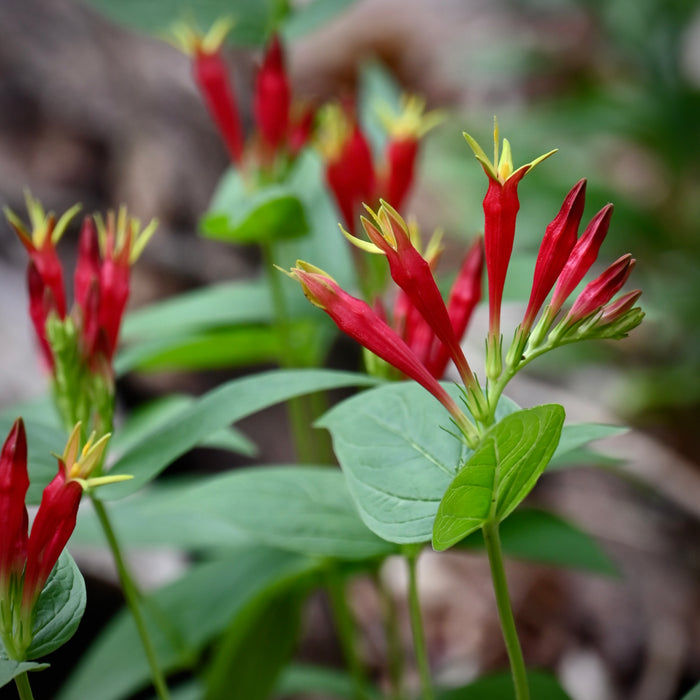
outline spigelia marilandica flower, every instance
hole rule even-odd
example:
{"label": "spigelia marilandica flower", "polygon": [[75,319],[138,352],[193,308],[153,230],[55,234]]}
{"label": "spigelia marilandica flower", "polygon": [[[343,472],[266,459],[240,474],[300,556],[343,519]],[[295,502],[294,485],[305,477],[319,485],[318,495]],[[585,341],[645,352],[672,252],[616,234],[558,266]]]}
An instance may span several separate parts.
{"label": "spigelia marilandica flower", "polygon": [[186,23],[179,23],[172,29],[176,45],[191,57],[193,76],[208,110],[219,132],[233,162],[240,166],[243,158],[244,139],[239,110],[221,48],[224,41],[233,24],[230,19],[222,18],[215,22],[205,35],[200,34]]}
{"label": "spigelia marilandica flower", "polygon": [[277,159],[284,161],[294,158],[310,138],[313,120],[313,110],[293,105],[290,83],[284,60],[284,49],[279,37],[275,34],[267,44],[261,64],[256,72],[252,99],[255,134],[247,141],[250,147],[246,149],[246,137],[242,126],[239,109],[223,55],[222,45],[233,24],[229,19],[218,19],[206,34],[202,35],[188,24],[179,23],[173,28],[174,44],[193,59],[193,74],[208,109],[236,166],[240,168],[252,166],[262,172],[273,167]]}
{"label": "spigelia marilandica flower", "polygon": [[420,384],[444,405],[468,441],[473,442],[476,436],[474,425],[407,344],[366,302],[345,292],[330,275],[308,263],[297,261],[296,267],[292,268],[288,274],[299,282],[307,299],[327,313],[340,329],[377,356]]}
{"label": "spigelia marilandica flower", "polygon": [[29,254],[30,260],[27,273],[28,286],[30,301],[30,314],[40,345],[44,361],[49,368],[53,369],[53,359],[46,335],[46,322],[50,314],[54,314],[62,319],[66,317],[66,298],[62,264],[56,252],[56,246],[71,220],[80,209],[80,205],[74,205],[57,220],[53,212],[46,213],[39,201],[26,192],[25,198],[29,220],[28,228],[19,217],[6,206],[4,210],[5,216]]}
{"label": "spigelia marilandica flower", "polygon": [[[59,411],[68,429],[80,420],[97,428],[104,433],[110,429],[113,406],[113,356],[117,345],[120,326],[129,293],[130,269],[158,225],[154,220],[142,230],[138,220],[129,217],[123,207],[118,214],[110,211],[105,222],[97,216],[97,226],[90,216],[84,219],[80,235],[78,257],[75,272],[75,297],[70,314],[66,314],[62,266],[52,244],[50,249],[51,273],[48,279],[42,278],[42,267],[36,264],[34,248],[30,248],[28,275],[31,316],[45,361],[52,373],[54,393]],[[43,210],[40,204],[28,196],[30,215],[36,238],[46,247],[47,231],[56,231],[58,225],[52,229],[53,215],[39,216]],[[7,209],[6,215],[24,242],[31,239],[19,218]],[[62,231],[70,217],[65,214],[60,221]],[[55,299],[63,300],[60,306]]]}
{"label": "spigelia marilandica flower", "polygon": [[347,228],[354,234],[356,226],[356,219],[362,203],[377,206],[380,200],[385,200],[397,210],[401,210],[415,180],[415,167],[421,138],[443,120],[442,114],[436,111],[425,112],[425,101],[415,96],[404,96],[397,114],[385,107],[380,108],[379,115],[389,136],[382,159],[376,163],[367,139],[351,107],[333,104],[323,109],[317,143],[326,163],[326,179]]}
{"label": "spigelia marilandica flower", "polygon": [[102,459],[109,434],[95,442],[93,435],[80,452],[80,424],[76,425],[69,439],[63,455],[59,460],[58,474],[45,489],[30,532],[28,532],[28,518],[25,500],[29,484],[27,465],[27,440],[22,418],[18,418],[9,433],[0,454],[0,608],[0,637],[9,656],[16,660],[23,660],[33,637],[32,626],[35,606],[51,572],[74,530],[80,498],[85,491],[100,485],[120,481],[130,477],[126,475],[91,477]]}
{"label": "spigelia marilandica flower", "polygon": [[489,336],[487,344],[487,376],[493,380],[501,373],[501,337],[500,320],[503,291],[513,247],[517,214],[520,207],[517,188],[523,177],[538,164],[555,152],[551,151],[514,170],[509,140],[504,139],[501,149],[497,121],[494,121],[494,160],[490,161],[481,147],[469,134],[463,134],[488,178],[488,187],[483,202],[484,218],[484,239],[489,295]]}
{"label": "spigelia marilandica flower", "polygon": [[355,245],[368,252],[383,254],[387,259],[392,279],[405,294],[437,339],[445,348],[455,364],[466,387],[475,386],[475,379],[460,345],[460,341],[434,277],[430,262],[421,254],[416,246],[418,242],[417,230],[411,229],[397,211],[385,201],[376,212],[367,207],[372,220],[361,216],[361,222],[370,242],[345,234]]}

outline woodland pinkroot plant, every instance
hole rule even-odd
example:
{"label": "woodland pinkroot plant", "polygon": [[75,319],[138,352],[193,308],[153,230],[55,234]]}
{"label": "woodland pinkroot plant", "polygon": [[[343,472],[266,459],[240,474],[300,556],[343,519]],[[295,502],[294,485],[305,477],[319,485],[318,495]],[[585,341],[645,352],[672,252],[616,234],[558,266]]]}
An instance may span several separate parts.
{"label": "woodland pinkroot plant", "polygon": [[[509,144],[506,140],[499,159],[498,129],[494,129],[495,157],[492,164],[472,136],[466,137],[489,180],[484,205],[484,244],[489,292],[489,332],[486,340],[485,381],[483,388],[459,345],[465,325],[454,321],[455,302],[445,304],[434,279],[430,251],[419,252],[416,235],[397,212],[385,202],[361,222],[369,242],[345,235],[363,250],[384,255],[401,300],[417,317],[410,322],[431,329],[434,340],[453,361],[462,383],[458,390],[462,408],[434,378],[424,361],[404,339],[363,302],[346,293],[330,277],[309,263],[299,262],[290,274],[300,282],[306,296],[333,319],[340,329],[427,390],[443,404],[459,433],[440,432],[438,416],[420,413],[419,402],[410,388],[378,389],[335,408],[321,423],[330,429],[341,465],[355,487],[352,493],[367,525],[383,538],[396,542],[417,544],[425,539],[425,526],[406,524],[419,519],[418,508],[410,503],[411,488],[404,483],[407,462],[392,451],[379,463],[368,456],[361,435],[370,433],[386,451],[399,430],[418,435],[435,421],[421,450],[443,453],[440,441],[456,441],[449,453],[459,455],[454,464],[444,467],[452,477],[441,487],[427,486],[440,502],[435,509],[421,511],[431,527],[433,548],[443,551],[476,530],[482,531],[490,562],[498,609],[518,700],[529,698],[527,674],[511,610],[502,558],[498,526],[529,493],[556,451],[564,421],[564,408],[555,404],[519,410],[501,397],[510,379],[531,360],[559,346],[589,338],[621,338],[642,321],[643,313],[635,304],[641,294],[637,290],[613,299],[631,273],[634,261],[630,255],[623,256],[584,288],[566,313],[562,307],[593,264],[608,228],[612,206],[602,208],[579,239],[577,233],[584,206],[585,180],[577,183],[564,200],[561,210],[545,231],[535,269],[530,301],[506,357],[502,359],[501,310],[503,290],[513,246],[519,205],[517,186],[524,175],[553,151],[514,171]],[[415,599],[412,608],[417,659],[424,699],[434,697]],[[478,294],[473,287],[480,277],[479,244],[467,254],[466,294],[460,296],[467,319]],[[392,397],[403,397],[399,427],[384,429],[378,411],[385,415]],[[411,579],[414,583],[417,548],[409,554]],[[357,412],[380,421],[370,430]],[[537,322],[537,316],[553,288],[552,298]],[[398,314],[401,328],[410,312],[401,310]],[[384,499],[373,499],[370,488],[383,492]],[[387,504],[388,494],[394,494],[394,505]],[[466,443],[466,453],[456,445]],[[466,282],[458,279],[458,290]]]}

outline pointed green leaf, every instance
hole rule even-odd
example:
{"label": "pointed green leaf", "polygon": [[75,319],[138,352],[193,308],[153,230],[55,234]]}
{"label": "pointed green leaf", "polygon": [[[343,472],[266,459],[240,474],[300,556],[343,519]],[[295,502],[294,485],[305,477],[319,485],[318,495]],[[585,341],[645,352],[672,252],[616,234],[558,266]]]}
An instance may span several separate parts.
{"label": "pointed green leaf", "polygon": [[148,512],[156,523],[161,516],[178,516],[184,521],[194,523],[203,518],[218,530],[224,524],[246,534],[254,542],[315,556],[355,560],[385,556],[395,552],[396,547],[379,538],[367,528],[360,518],[350,496],[343,474],[337,469],[329,467],[266,467],[239,470],[209,479],[182,491],[167,502],[151,508]]}
{"label": "pointed green leaf", "polygon": [[693,688],[685,695],[683,696],[682,700],[700,700],[700,683]]}
{"label": "pointed green leaf", "polygon": [[555,403],[512,413],[494,425],[483,438],[482,442],[447,488],[438,509],[433,530],[433,547],[439,551],[448,548],[482,526],[488,520],[502,521],[511,513],[530,491],[553,455],[559,441],[564,419],[564,409]]}
{"label": "pointed green leaf", "polygon": [[28,659],[35,659],[47,655],[61,646],[71,638],[77,629],[85,610],[86,600],[86,593],[84,580],[77,566],[68,552],[64,550],[51,573],[36,605],[32,642],[26,654]]}
{"label": "pointed green leaf", "polygon": [[[325,415],[316,424],[330,431],[335,451],[347,480],[350,492],[365,524],[383,539],[397,543],[429,542],[438,505],[458,469],[471,456],[471,450],[458,438],[446,431],[455,430],[448,413],[432,395],[413,382],[387,384],[342,402]],[[503,398],[496,413],[499,418],[517,409],[516,404]],[[445,387],[458,401],[460,394],[458,387],[445,383]]]}
{"label": "pointed green leaf", "polygon": [[44,670],[49,667],[49,663],[22,662],[0,657],[0,688],[6,685],[22,674],[27,672]]}
{"label": "pointed green leaf", "polygon": [[[182,578],[145,598],[143,608],[147,626],[161,667],[166,673],[196,667],[202,650],[254,600],[272,589],[282,591],[286,585],[298,585],[300,580],[316,571],[318,563],[299,555],[257,546],[247,546],[232,550],[224,557],[197,564]],[[150,682],[150,670],[135,625],[128,611],[124,610],[115,617],[82,657],[77,668],[57,696],[61,700],[71,700],[75,698],[99,698],[103,700],[118,700],[131,696]]]}
{"label": "pointed green leaf", "polygon": [[110,470],[110,474],[131,474],[133,479],[106,487],[100,492],[101,499],[112,500],[134,493],[164,470],[170,463],[216,431],[260,410],[295,396],[327,389],[375,384],[376,380],[361,374],[326,370],[274,370],[268,372],[233,380],[218,387],[199,398],[173,421],[127,451]]}

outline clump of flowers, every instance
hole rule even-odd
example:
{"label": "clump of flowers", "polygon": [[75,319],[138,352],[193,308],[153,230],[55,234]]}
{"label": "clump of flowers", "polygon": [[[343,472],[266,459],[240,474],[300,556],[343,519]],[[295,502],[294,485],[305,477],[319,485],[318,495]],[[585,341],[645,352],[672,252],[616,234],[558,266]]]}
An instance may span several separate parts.
{"label": "clump of flowers", "polygon": [[385,107],[379,110],[379,114],[388,135],[388,141],[380,161],[375,160],[368,141],[352,109],[348,105],[330,104],[322,111],[317,143],[325,162],[326,181],[346,226],[351,232],[355,233],[357,217],[363,203],[376,207],[381,199],[386,201],[397,210],[401,210],[414,182],[415,167],[419,151],[420,142],[425,134],[442,121],[442,116],[438,111],[425,112],[425,101],[415,96],[404,96],[398,115]]}
{"label": "clump of flowers", "polygon": [[289,80],[285,64],[283,47],[278,36],[273,36],[266,48],[255,78],[253,101],[253,113],[255,132],[247,138],[243,128],[238,104],[223,54],[223,43],[232,26],[230,19],[218,19],[204,36],[189,25],[182,23],[175,25],[173,32],[176,46],[191,57],[193,76],[208,110],[226,146],[232,161],[238,168],[251,171],[258,176],[265,176],[277,170],[283,171],[286,164],[294,160],[310,137],[314,114],[310,108],[293,103]]}
{"label": "clump of flowers", "polygon": [[157,226],[154,220],[142,229],[138,220],[129,217],[124,207],[118,213],[109,212],[106,218],[85,216],[80,233],[79,254],[74,277],[74,302],[70,314],[67,309],[63,268],[56,251],[56,246],[79,207],[73,207],[57,221],[53,213],[46,214],[39,201],[26,194],[29,227],[12,211],[4,209],[8,220],[29,253],[30,260],[27,273],[30,313],[45,364],[51,372],[53,387],[59,411],[68,430],[79,420],[103,433],[110,431],[113,408],[114,390],[113,358],[117,345],[120,326],[128,298],[131,265],[137,260]]}
{"label": "clump of flowers", "polygon": [[58,472],[44,490],[40,505],[30,531],[25,500],[29,484],[27,465],[27,439],[22,419],[18,418],[12,426],[0,454],[0,638],[9,657],[19,661],[24,660],[32,641],[34,616],[39,597],[75,527],[79,504],[83,493],[103,484],[121,481],[129,476],[93,476],[99,469],[109,435],[105,435],[96,441],[94,432],[81,449],[81,425],[77,424],[72,431],[62,456],[58,457]]}
{"label": "clump of flowers", "polygon": [[[519,204],[517,186],[521,179],[554,150],[519,168],[513,169],[510,145],[505,139],[499,159],[498,129],[494,129],[495,155],[493,164],[473,138],[465,135],[489,180],[484,203],[484,252],[489,288],[489,324],[484,387],[478,382],[459,344],[472,310],[479,298],[480,243],[469,251],[447,307],[433,277],[434,245],[422,253],[415,234],[395,209],[383,201],[376,212],[368,208],[370,218],[360,220],[369,242],[347,235],[357,246],[370,253],[381,253],[386,257],[392,279],[399,289],[394,328],[362,301],[347,294],[325,272],[300,260],[290,274],[300,282],[307,298],[328,313],[339,328],[403,374],[419,382],[444,404],[469,443],[475,445],[479,431],[475,424],[490,425],[494,419],[496,404],[510,378],[531,360],[560,345],[592,338],[621,338],[642,321],[643,313],[635,304],[641,293],[637,290],[613,299],[631,273],[635,260],[629,255],[623,256],[584,288],[567,313],[561,312],[565,303],[593,264],[608,228],[613,206],[607,205],[592,219],[580,239],[577,235],[585,198],[585,180],[577,183],[564,200],[561,210],[545,231],[536,265],[529,304],[504,362],[502,358],[501,310],[503,290],[513,246]],[[436,379],[445,356],[452,358],[461,378],[471,419],[443,391]],[[538,322],[534,323],[553,287],[554,291]]]}

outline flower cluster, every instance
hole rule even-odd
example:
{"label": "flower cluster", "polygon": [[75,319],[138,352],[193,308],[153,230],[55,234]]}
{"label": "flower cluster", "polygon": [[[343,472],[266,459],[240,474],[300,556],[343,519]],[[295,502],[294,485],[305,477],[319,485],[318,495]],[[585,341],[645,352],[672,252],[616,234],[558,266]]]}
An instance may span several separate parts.
{"label": "flower cluster", "polygon": [[327,312],[341,330],[355,339],[371,352],[397,369],[403,375],[413,378],[443,403],[468,439],[475,438],[474,429],[456,403],[438,382],[450,358],[455,363],[470,397],[476,395],[478,385],[460,345],[472,312],[480,297],[481,277],[483,262],[481,242],[477,241],[467,254],[446,306],[434,277],[431,263],[435,260],[436,246],[429,246],[424,256],[417,247],[418,235],[389,204],[383,202],[376,213],[368,208],[371,218],[362,217],[361,222],[370,242],[353,238],[356,245],[366,251],[386,255],[392,278],[401,290],[394,308],[394,328],[365,302],[348,294],[325,272],[300,260],[289,274],[300,282],[307,299]]}
{"label": "flower cluster", "polygon": [[19,417],[13,425],[0,453],[0,637],[9,656],[17,660],[23,660],[32,640],[32,626],[35,607],[49,576],[75,527],[78,508],[83,493],[97,486],[122,480],[128,476],[92,476],[93,472],[98,472],[109,435],[104,436],[96,442],[94,433],[81,450],[80,445],[81,424],[77,424],[72,431],[63,454],[58,460],[58,473],[45,489],[30,532],[28,526],[28,515],[25,503],[29,482],[27,467],[27,442],[23,421]]}
{"label": "flower cluster", "polygon": [[393,114],[387,109],[380,110],[379,114],[388,134],[388,140],[381,163],[375,163],[369,143],[351,108],[334,104],[327,106],[322,113],[317,142],[326,164],[326,180],[347,228],[355,233],[356,218],[362,204],[377,205],[381,199],[386,201],[396,209],[401,210],[414,181],[414,171],[421,138],[442,120],[441,114],[436,111],[425,113],[425,102],[414,96],[404,97],[399,114]]}
{"label": "flower cluster", "polygon": [[309,139],[314,115],[311,109],[294,106],[281,43],[278,36],[273,37],[266,48],[262,62],[256,74],[253,98],[253,114],[256,130],[248,149],[237,102],[222,51],[223,42],[231,27],[231,20],[219,19],[204,36],[186,24],[175,25],[174,32],[176,45],[191,57],[194,78],[209,112],[226,146],[233,163],[242,168],[250,161],[254,161],[258,168],[269,170],[280,160],[294,159]]}
{"label": "flower cluster", "polygon": [[80,420],[89,422],[94,408],[101,414],[101,432],[108,430],[110,425],[113,376],[112,362],[118,339],[119,331],[129,292],[130,269],[156,228],[156,221],[152,222],[142,230],[138,220],[128,217],[125,207],[117,213],[109,212],[106,218],[85,216],[81,229],[78,258],[74,278],[75,299],[70,315],[67,310],[63,268],[55,248],[68,224],[79,208],[73,207],[57,221],[53,213],[46,214],[40,203],[27,194],[26,200],[30,223],[28,228],[9,208],[5,210],[8,220],[29,253],[28,280],[30,314],[46,366],[51,370],[58,403],[66,425],[70,427]]}
{"label": "flower cluster", "polygon": [[[393,327],[364,302],[345,293],[329,275],[307,263],[298,262],[289,274],[300,282],[306,297],[329,314],[339,328],[405,375],[417,381],[443,403],[469,443],[473,445],[477,439],[476,427],[436,381],[443,373],[448,357],[454,362],[465,388],[465,402],[475,420],[486,425],[493,422],[496,404],[507,382],[527,362],[559,345],[589,338],[620,338],[641,322],[643,313],[635,304],[641,292],[633,291],[613,299],[627,279],[635,262],[629,254],[621,257],[585,287],[566,314],[560,310],[591,267],[609,227],[611,204],[595,215],[580,238],[577,234],[584,207],[585,181],[578,182],[566,197],[559,213],[546,229],[538,256],[529,303],[507,355],[504,369],[501,353],[501,308],[504,285],[514,242],[516,219],[519,207],[517,187],[522,177],[554,151],[514,170],[509,143],[504,140],[500,159],[498,133],[495,129],[495,159],[493,164],[473,138],[465,135],[489,179],[484,205],[484,253],[478,241],[468,253],[446,306],[432,274],[438,248],[433,242],[422,255],[416,231],[407,225],[395,209],[383,201],[376,214],[368,207],[370,218],[360,218],[369,242],[343,232],[360,249],[386,256],[392,279],[400,289],[394,309]],[[459,345],[473,309],[480,297],[481,272],[484,256],[488,275],[489,307],[485,389],[481,387]],[[553,288],[552,296],[538,322],[534,323]]]}

